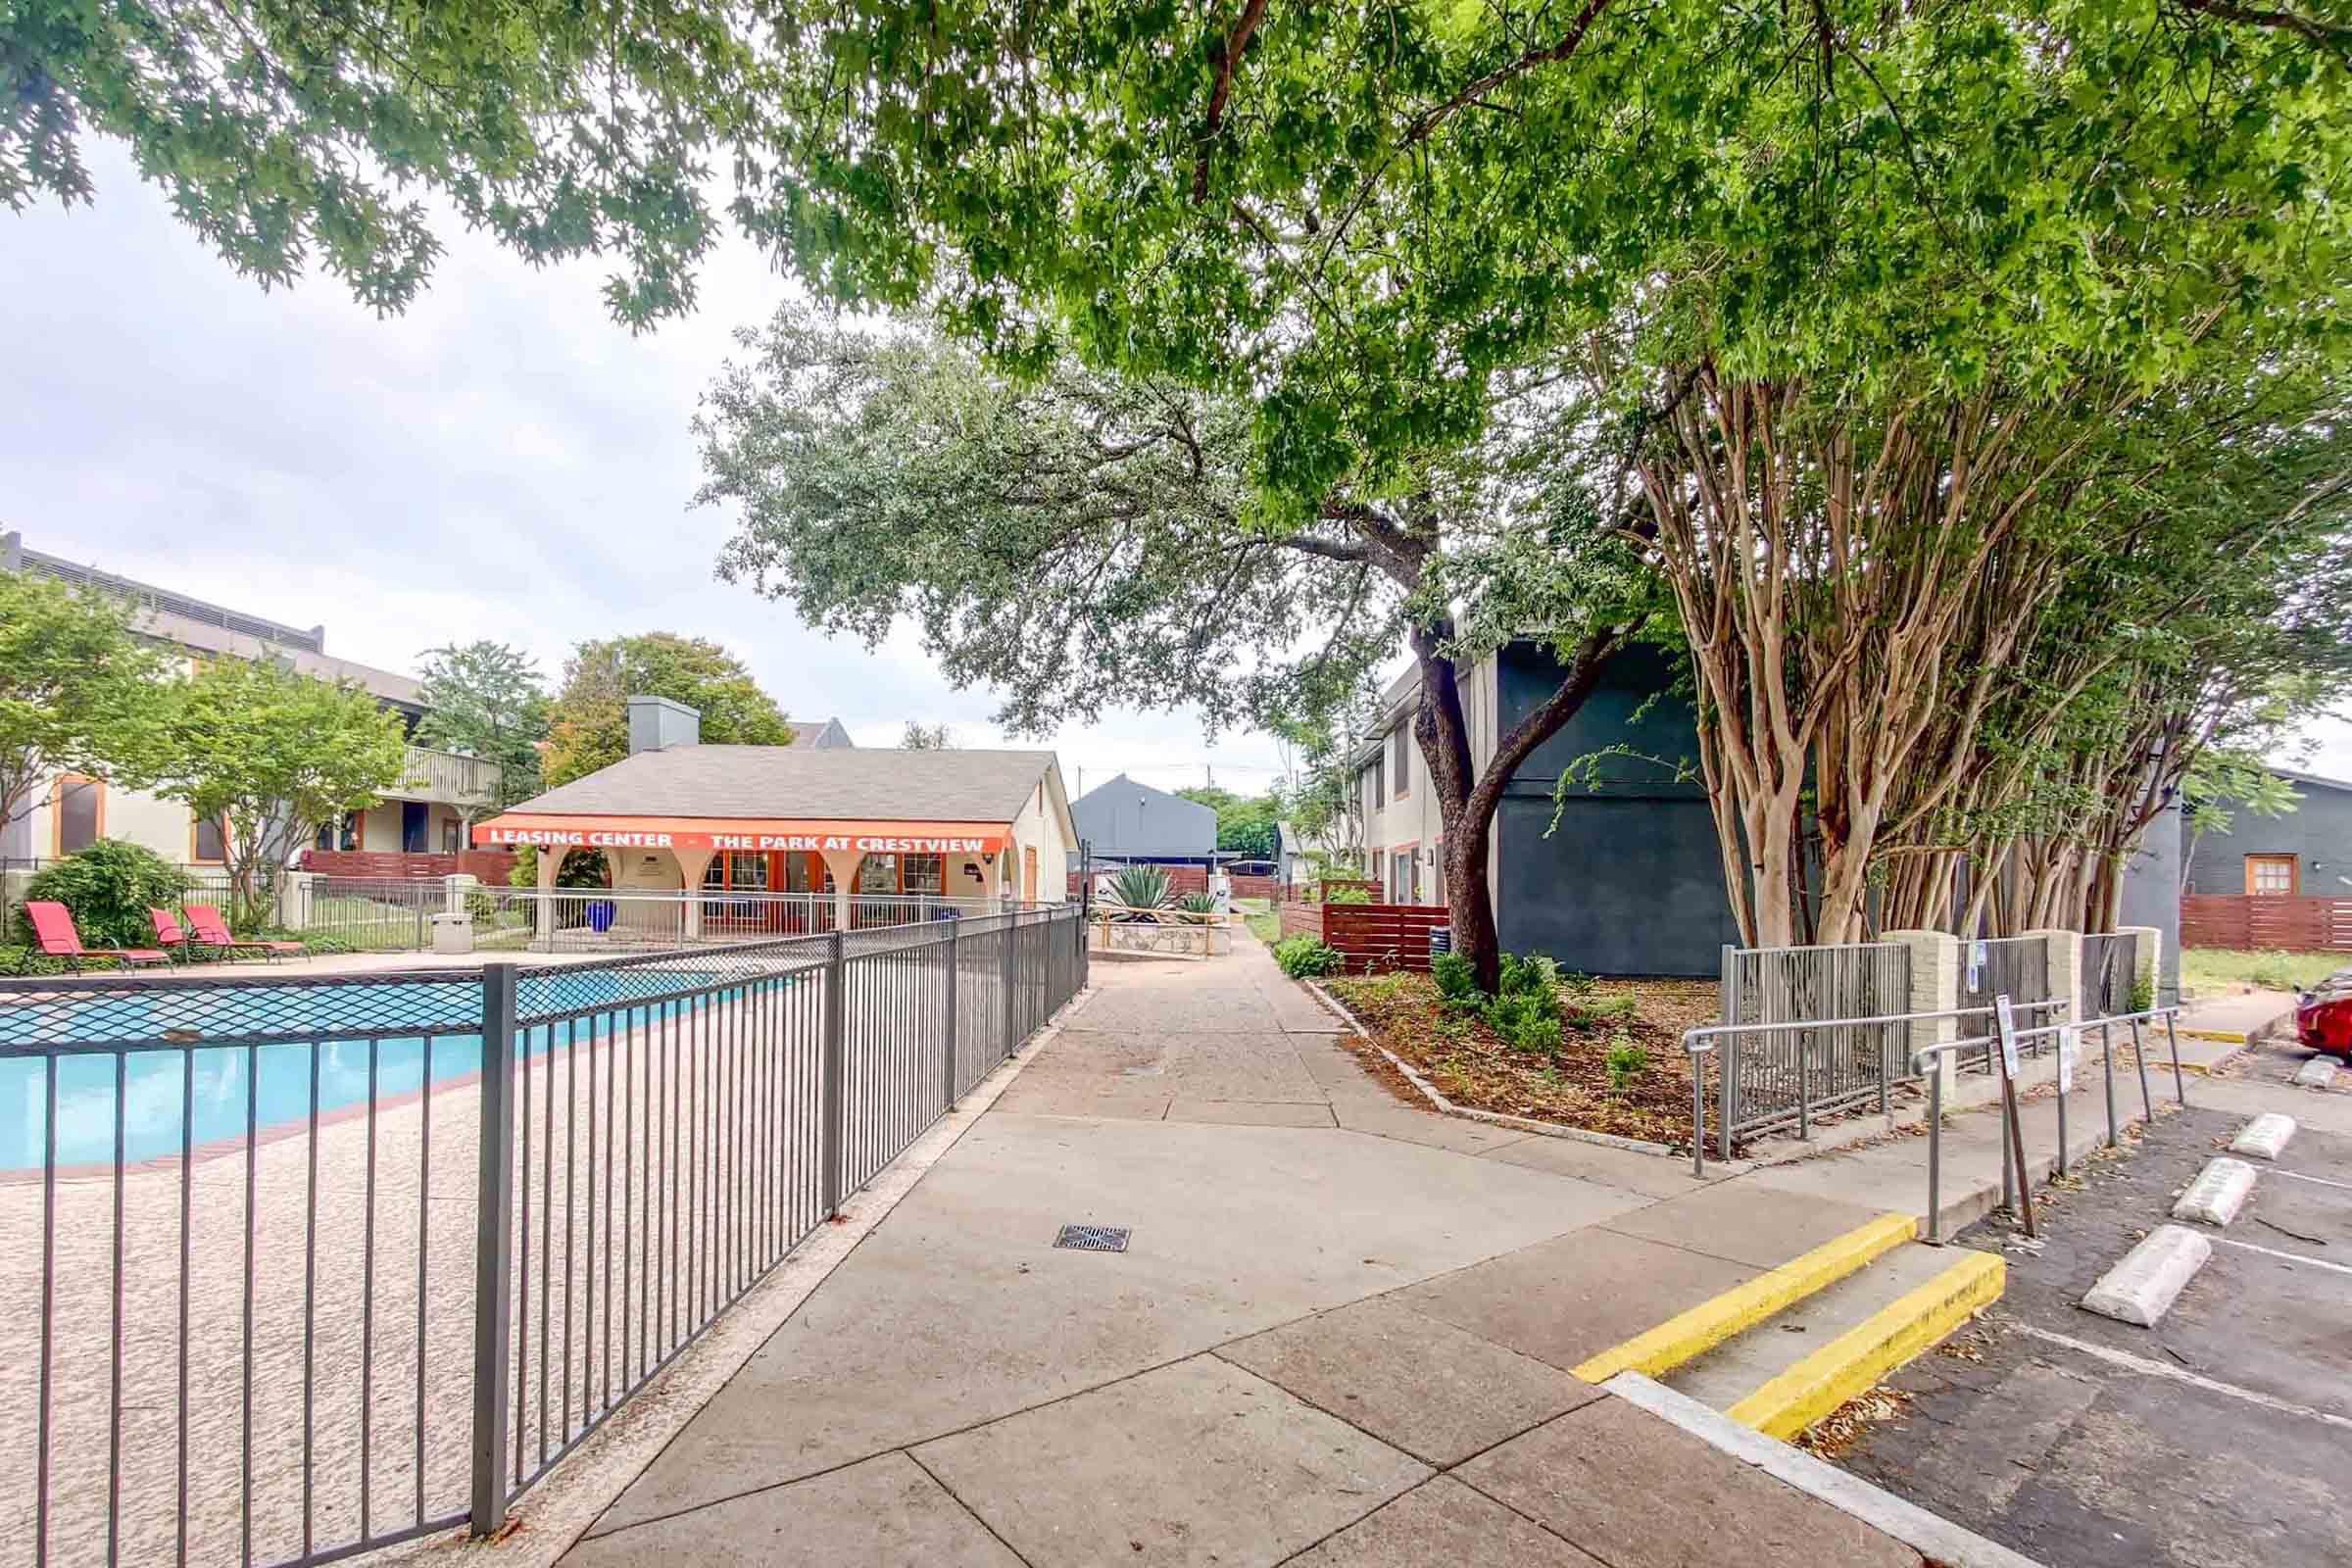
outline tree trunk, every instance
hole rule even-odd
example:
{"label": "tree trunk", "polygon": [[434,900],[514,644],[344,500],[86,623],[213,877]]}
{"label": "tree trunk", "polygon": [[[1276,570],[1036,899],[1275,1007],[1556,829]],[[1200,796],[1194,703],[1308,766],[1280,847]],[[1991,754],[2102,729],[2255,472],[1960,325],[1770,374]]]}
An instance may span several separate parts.
{"label": "tree trunk", "polygon": [[1494,819],[1510,779],[1531,753],[1566,723],[1589,698],[1609,659],[1625,644],[1635,627],[1605,627],[1589,634],[1580,644],[1558,688],[1501,736],[1483,774],[1473,761],[1455,662],[1442,652],[1453,633],[1449,619],[1413,630],[1410,640],[1421,676],[1422,699],[1414,720],[1414,735],[1428,764],[1440,807],[1448,914],[1454,950],[1470,960],[1481,988],[1493,993],[1498,985],[1500,951],[1488,865]]}

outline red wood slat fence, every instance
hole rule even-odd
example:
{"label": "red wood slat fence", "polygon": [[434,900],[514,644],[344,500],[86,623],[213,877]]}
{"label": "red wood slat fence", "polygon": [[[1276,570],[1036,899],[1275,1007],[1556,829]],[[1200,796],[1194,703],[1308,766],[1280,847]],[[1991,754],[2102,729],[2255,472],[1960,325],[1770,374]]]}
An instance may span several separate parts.
{"label": "red wood slat fence", "polygon": [[509,850],[468,850],[456,853],[322,851],[314,848],[303,851],[298,869],[331,876],[387,879],[428,879],[469,873],[486,883],[505,885],[515,864],[515,853]]}
{"label": "red wood slat fence", "polygon": [[2352,899],[2287,896],[2199,895],[2181,899],[2180,939],[2183,946],[2247,951],[2352,951]]}
{"label": "red wood slat fence", "polygon": [[1348,971],[1362,973],[1399,969],[1425,972],[1430,968],[1429,932],[1448,923],[1448,912],[1445,906],[1371,904],[1322,906],[1323,940],[1346,956]]}

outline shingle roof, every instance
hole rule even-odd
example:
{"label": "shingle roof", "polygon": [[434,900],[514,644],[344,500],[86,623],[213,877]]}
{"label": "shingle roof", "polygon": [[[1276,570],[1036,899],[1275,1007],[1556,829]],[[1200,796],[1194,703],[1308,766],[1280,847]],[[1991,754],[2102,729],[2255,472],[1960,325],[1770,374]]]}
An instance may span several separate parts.
{"label": "shingle roof", "polygon": [[687,817],[777,817],[1000,822],[1012,820],[1055,760],[1054,753],[1033,751],[925,751],[717,745],[694,745],[643,752],[510,808],[516,812],[567,815],[654,815]]}

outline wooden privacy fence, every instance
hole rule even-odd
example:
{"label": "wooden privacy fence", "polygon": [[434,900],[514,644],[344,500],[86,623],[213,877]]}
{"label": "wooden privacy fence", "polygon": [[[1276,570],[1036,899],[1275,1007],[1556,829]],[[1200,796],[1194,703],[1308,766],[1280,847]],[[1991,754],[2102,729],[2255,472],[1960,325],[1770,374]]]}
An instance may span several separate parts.
{"label": "wooden privacy fence", "polygon": [[2238,950],[2335,951],[2352,952],[2352,899],[2289,896],[2199,895],[2181,899],[2180,939],[2182,946]]}
{"label": "wooden privacy fence", "polygon": [[1445,906],[1374,904],[1370,905],[1326,905],[1321,907],[1322,939],[1345,956],[1347,971],[1360,973],[1395,970],[1426,971],[1430,968],[1429,936],[1431,929],[1448,924],[1448,911]]}
{"label": "wooden privacy fence", "polygon": [[429,879],[469,873],[486,883],[506,885],[515,865],[516,854],[509,850],[469,850],[454,853],[414,853],[308,850],[303,851],[298,868],[322,875],[378,879]]}

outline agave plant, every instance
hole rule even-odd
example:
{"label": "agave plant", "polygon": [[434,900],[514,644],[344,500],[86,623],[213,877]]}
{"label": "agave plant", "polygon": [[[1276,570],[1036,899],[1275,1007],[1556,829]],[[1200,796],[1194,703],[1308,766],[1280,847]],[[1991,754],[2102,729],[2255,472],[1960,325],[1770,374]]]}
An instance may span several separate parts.
{"label": "agave plant", "polygon": [[1116,874],[1110,883],[1113,900],[1137,917],[1147,917],[1149,913],[1169,906],[1170,886],[1166,872],[1155,866],[1129,866]]}
{"label": "agave plant", "polygon": [[1189,913],[1200,914],[1213,913],[1216,907],[1213,896],[1204,892],[1190,892],[1177,897],[1174,907]]}

